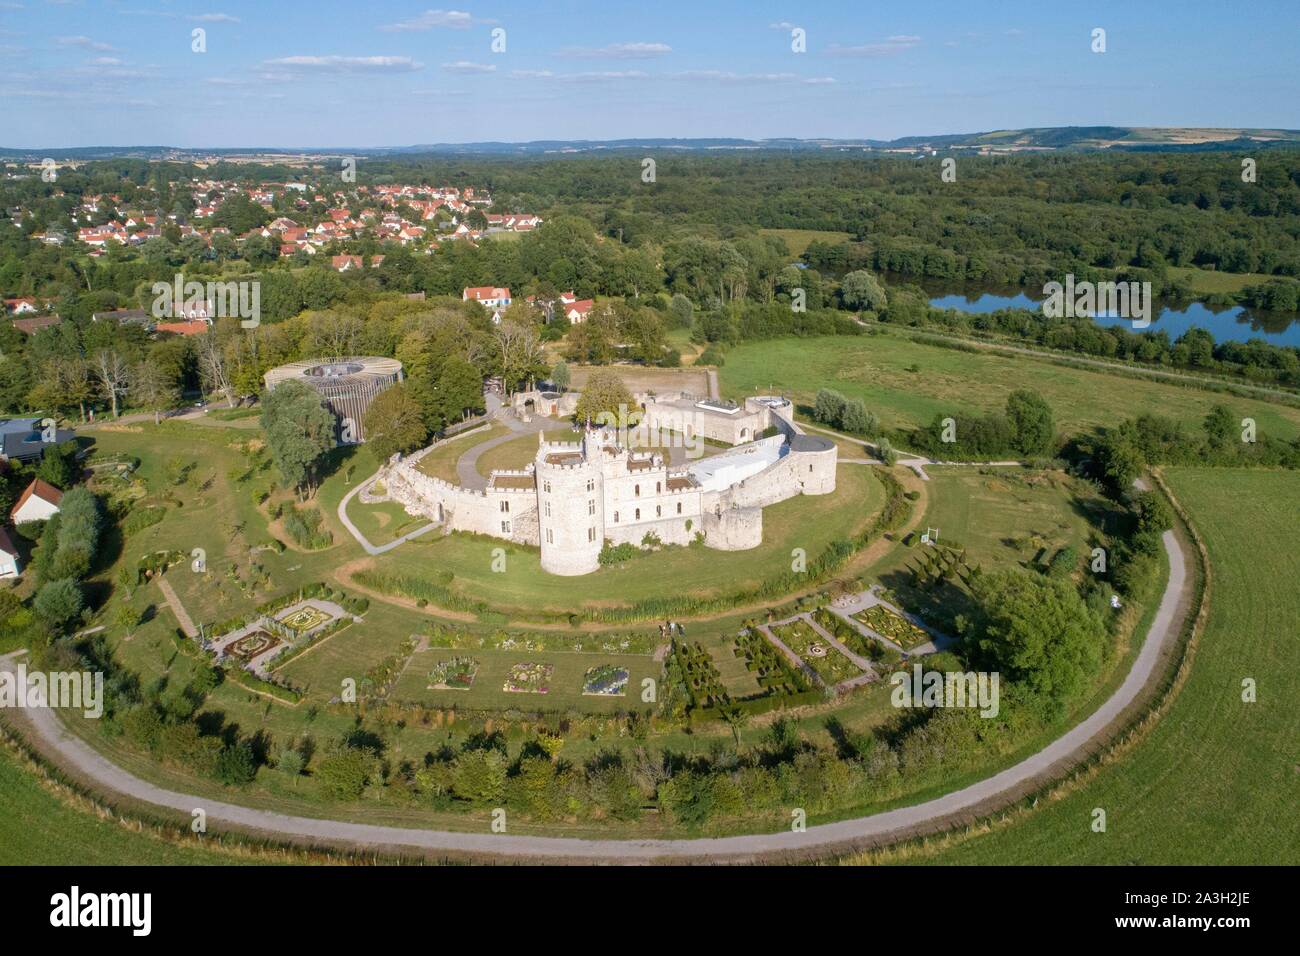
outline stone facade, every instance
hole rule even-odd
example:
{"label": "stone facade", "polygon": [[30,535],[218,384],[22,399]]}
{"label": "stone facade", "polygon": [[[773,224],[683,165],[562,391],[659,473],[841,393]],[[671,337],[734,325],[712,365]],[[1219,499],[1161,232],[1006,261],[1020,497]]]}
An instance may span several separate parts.
{"label": "stone facade", "polygon": [[580,442],[546,442],[540,432],[534,464],[521,471],[494,471],[485,491],[471,490],[421,473],[416,466],[429,448],[388,465],[382,477],[389,496],[411,512],[443,523],[448,530],[478,533],[540,547],[542,568],[557,575],[582,575],[596,570],[604,543],[642,545],[655,543],[687,545],[703,534],[704,545],[721,550],[745,550],[762,544],[762,508],[799,494],[824,495],[834,491],[838,447],[826,438],[804,434],[792,418],[790,404],[778,398],[751,399],[731,413],[696,408],[688,401],[647,403],[647,410],[657,406],[656,427],[698,435],[728,433],[718,422],[728,422],[731,436],[754,435],[775,427],[777,434],[675,469],[659,453],[628,450],[614,429],[588,429]]}

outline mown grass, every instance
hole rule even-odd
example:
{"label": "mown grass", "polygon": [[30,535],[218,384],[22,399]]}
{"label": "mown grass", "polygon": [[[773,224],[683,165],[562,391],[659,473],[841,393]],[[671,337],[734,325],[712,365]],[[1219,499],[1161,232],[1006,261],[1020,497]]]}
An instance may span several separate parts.
{"label": "mown grass", "polygon": [[1194,293],[1207,295],[1218,293],[1237,293],[1251,286],[1263,284],[1277,277],[1264,274],[1252,273],[1232,273],[1201,269],[1194,267],[1169,267],[1168,271],[1171,277],[1186,282]]}
{"label": "mown grass", "polygon": [[[951,864],[1063,863],[1076,864],[1300,864],[1300,707],[1300,645],[1295,641],[1300,602],[1296,589],[1279,584],[1300,578],[1300,520],[1294,504],[1300,499],[1300,475],[1291,472],[1171,469],[1167,478],[1206,542],[1213,579],[1210,612],[1188,679],[1166,715],[1132,753],[1104,768],[1082,788],[1004,828],[969,839],[930,857],[931,862]],[[1090,826],[1094,807],[1107,810],[1107,832],[1095,834]],[[1242,682],[1249,677],[1258,684],[1257,702],[1242,702]]]}
{"label": "mown grass", "polygon": [[845,242],[852,238],[850,234],[842,232],[800,229],[790,229],[768,228],[759,230],[760,234],[766,236],[777,236],[783,239],[792,256],[796,258],[801,257],[811,243],[815,241],[819,241],[833,245]]}
{"label": "mown grass", "polygon": [[1020,387],[1038,390],[1052,406],[1059,431],[1069,434],[1101,425],[1114,425],[1145,412],[1155,412],[1198,430],[1206,414],[1216,404],[1227,404],[1237,415],[1254,417],[1261,432],[1288,440],[1300,433],[1300,409],[1167,383],[1094,370],[1062,366],[1028,356],[970,352],[923,343],[884,331],[879,334],[849,338],[786,338],[740,345],[729,351],[719,374],[724,395],[735,399],[774,387],[803,404],[810,404],[819,388],[835,388],[851,398],[861,398],[886,429],[926,426],[938,415],[955,417],[1003,410],[1008,393]]}

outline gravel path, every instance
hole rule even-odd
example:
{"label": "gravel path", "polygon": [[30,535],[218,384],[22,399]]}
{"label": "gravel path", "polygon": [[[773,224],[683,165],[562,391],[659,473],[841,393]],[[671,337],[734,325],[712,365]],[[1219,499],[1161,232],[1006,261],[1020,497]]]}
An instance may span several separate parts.
{"label": "gravel path", "polygon": [[[502,857],[508,859],[546,859],[584,862],[645,863],[665,860],[740,861],[829,848],[902,834],[1011,794],[1103,735],[1154,676],[1163,651],[1176,640],[1186,609],[1179,606],[1187,579],[1186,556],[1173,532],[1166,532],[1162,541],[1170,563],[1169,580],[1153,622],[1132,669],[1116,692],[1094,713],[1044,749],[1000,773],[942,797],[866,817],[810,827],[803,831],[685,840],[601,840],[490,833],[486,819],[480,831],[464,832],[425,830],[293,816],[178,793],[134,777],[67,731],[52,709],[14,711],[43,749],[103,789],[188,814],[197,807],[206,810],[209,825],[229,824],[291,837],[372,847],[407,848]],[[13,669],[13,657],[0,659],[0,668]]]}

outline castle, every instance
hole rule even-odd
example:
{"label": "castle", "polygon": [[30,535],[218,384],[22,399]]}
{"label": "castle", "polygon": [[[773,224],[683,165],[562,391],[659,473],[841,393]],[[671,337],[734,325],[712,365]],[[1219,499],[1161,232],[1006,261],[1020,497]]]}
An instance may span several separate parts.
{"label": "castle", "polygon": [[540,547],[542,568],[557,575],[581,575],[597,570],[604,544],[688,544],[699,538],[705,546],[722,550],[745,550],[762,542],[762,508],[799,494],[824,495],[835,489],[837,448],[828,438],[806,434],[794,421],[789,400],[768,396],[747,399],[743,406],[715,400],[697,401],[689,397],[640,396],[643,429],[664,430],[690,440],[708,439],[734,446],[674,467],[660,451],[637,451],[625,432],[607,427],[587,428],[577,442],[547,442],[540,431],[534,463],[522,470],[494,470],[484,490],[469,489],[425,474],[416,467],[428,448],[389,465],[381,477],[389,497],[403,504],[409,512],[440,521],[447,529],[473,532]]}

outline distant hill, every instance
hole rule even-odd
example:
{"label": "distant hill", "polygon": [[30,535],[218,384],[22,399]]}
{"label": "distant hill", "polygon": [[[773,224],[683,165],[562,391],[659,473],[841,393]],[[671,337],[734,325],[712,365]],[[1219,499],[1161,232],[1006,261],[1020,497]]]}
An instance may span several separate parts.
{"label": "distant hill", "polygon": [[552,140],[521,142],[430,143],[399,147],[342,146],[307,148],[260,146],[191,149],[163,146],[52,148],[0,148],[0,158],[34,160],[45,157],[73,160],[124,158],[186,161],[205,157],[246,159],[288,156],[389,155],[447,154],[451,155],[532,156],[599,153],[649,149],[692,151],[783,151],[788,152],[855,151],[888,154],[915,154],[946,151],[997,154],[1024,152],[1112,150],[1125,151],[1218,151],[1300,146],[1300,130],[1241,128],[1148,127],[1095,126],[1091,127],[1054,127],[903,137],[894,140],[846,139],[631,138],[612,140]]}

